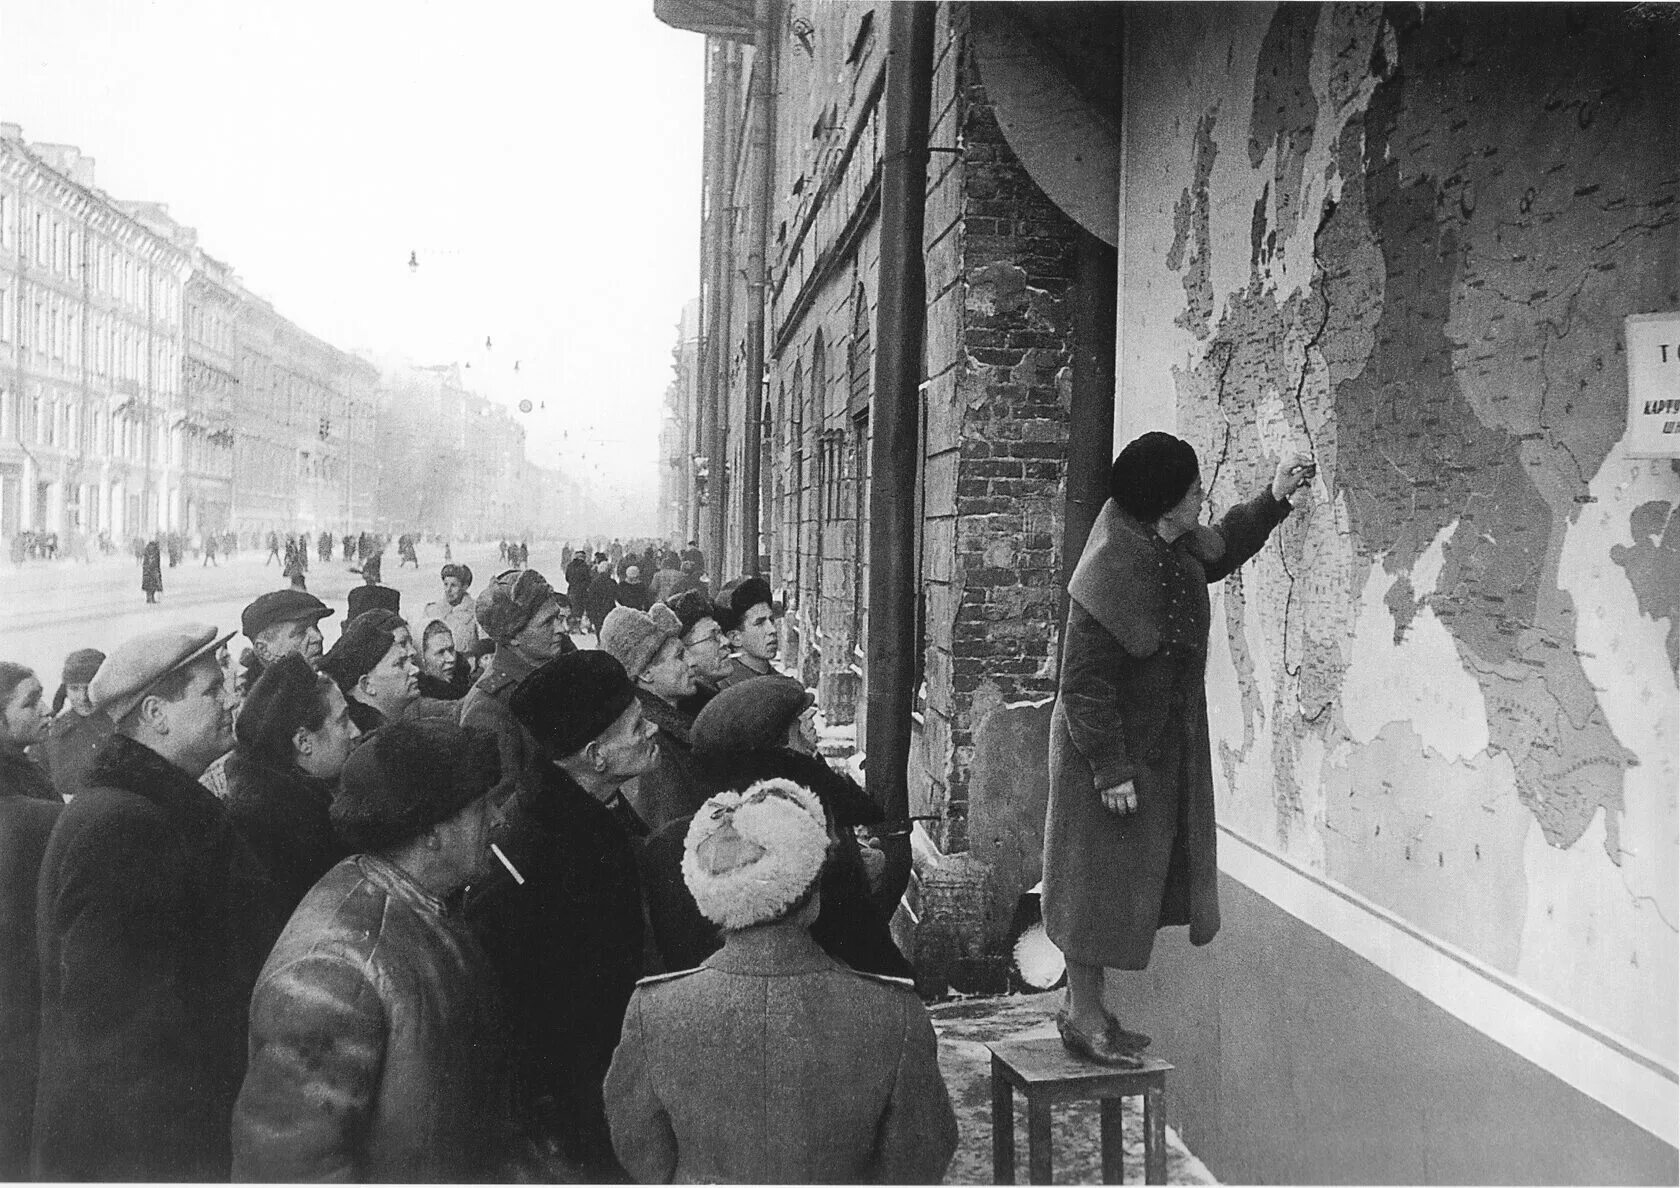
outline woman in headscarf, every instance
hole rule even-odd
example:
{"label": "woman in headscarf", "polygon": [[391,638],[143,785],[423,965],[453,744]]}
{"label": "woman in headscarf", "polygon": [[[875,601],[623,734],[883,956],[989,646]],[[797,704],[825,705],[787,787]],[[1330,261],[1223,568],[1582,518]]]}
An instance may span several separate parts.
{"label": "woman in headscarf", "polygon": [[48,774],[24,749],[44,741],[48,725],[47,708],[43,701],[43,687],[32,669],[13,663],[0,661],[0,796],[19,796],[57,802],[59,797]]}
{"label": "woman in headscarf", "polygon": [[1149,961],[1157,928],[1188,924],[1193,945],[1210,942],[1219,926],[1213,785],[1204,680],[1210,613],[1207,585],[1225,578],[1258,552],[1291,509],[1288,500],[1317,470],[1304,454],[1284,457],[1267,491],[1231,509],[1214,528],[1199,524],[1204,492],[1193,447],[1168,433],[1151,432],[1129,443],[1111,467],[1110,499],[1099,514],[1069,586],[1070,608],[1050,744],[1051,783],[1044,843],[1043,910],[1047,934],[1067,958],[1069,986],[1067,1009],[1057,1019],[1063,1042],[1074,1055],[1106,1064],[1136,1068],[1147,1037],[1124,1028],[1104,1004],[1104,968],[1142,970]]}

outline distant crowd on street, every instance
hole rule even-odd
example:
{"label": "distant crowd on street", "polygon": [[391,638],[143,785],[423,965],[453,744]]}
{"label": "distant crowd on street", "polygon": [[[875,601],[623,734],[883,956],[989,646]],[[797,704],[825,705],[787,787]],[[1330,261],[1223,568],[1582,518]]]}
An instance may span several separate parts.
{"label": "distant crowd on street", "polygon": [[[563,546],[558,582],[529,567],[525,541],[497,541],[502,570],[477,588],[471,566],[445,558],[435,598],[405,612],[401,592],[381,582],[382,537],[271,532],[255,542],[282,571],[280,588],[252,592],[238,629],[170,621],[103,652],[79,647],[50,675],[0,661],[0,925],[10,938],[0,991],[0,1177],[100,1181],[940,1182],[958,1139],[932,1025],[890,931],[880,808],[847,772],[822,757],[814,694],[776,668],[781,609],[764,579],[746,574],[713,589],[696,542],[589,540]],[[362,573],[342,608],[305,588],[311,551]],[[396,537],[399,565],[418,564],[416,533]],[[161,570],[169,542],[150,540],[141,565]]]}

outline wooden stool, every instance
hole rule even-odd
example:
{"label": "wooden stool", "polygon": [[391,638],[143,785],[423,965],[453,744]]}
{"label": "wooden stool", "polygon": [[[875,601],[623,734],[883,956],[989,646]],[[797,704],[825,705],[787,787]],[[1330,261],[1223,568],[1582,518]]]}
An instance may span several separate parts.
{"label": "wooden stool", "polygon": [[1067,1052],[1058,1038],[991,1042],[991,1072],[994,1184],[1014,1184],[1014,1137],[1013,1090],[1019,1088],[1025,1096],[1028,1116],[1029,1183],[1052,1184],[1051,1127],[1050,1107],[1058,1102],[1096,1100],[1100,1110],[1102,1174],[1103,1183],[1123,1183],[1122,1102],[1127,1096],[1142,1096],[1146,1184],[1166,1184],[1165,1099],[1166,1074],[1173,1066],[1165,1061],[1144,1057],[1142,1069],[1126,1070],[1079,1060]]}

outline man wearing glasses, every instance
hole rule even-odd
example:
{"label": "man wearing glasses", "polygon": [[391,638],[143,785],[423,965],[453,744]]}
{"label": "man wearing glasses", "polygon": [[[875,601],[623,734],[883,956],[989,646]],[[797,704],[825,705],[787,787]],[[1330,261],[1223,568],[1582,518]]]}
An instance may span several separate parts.
{"label": "man wearing glasses", "polygon": [[693,693],[677,700],[677,708],[692,720],[718,692],[722,682],[731,672],[727,641],[715,616],[713,604],[702,590],[688,590],[673,597],[665,604],[678,616],[682,629],[680,638],[696,687]]}

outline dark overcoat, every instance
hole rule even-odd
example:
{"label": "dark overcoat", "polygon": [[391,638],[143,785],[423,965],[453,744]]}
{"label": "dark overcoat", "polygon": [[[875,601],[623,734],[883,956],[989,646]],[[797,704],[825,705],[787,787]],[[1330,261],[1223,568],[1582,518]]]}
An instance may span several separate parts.
{"label": "dark overcoat", "polygon": [[[1045,830],[1042,905],[1047,934],[1071,962],[1120,969],[1146,968],[1158,927],[1188,924],[1193,945],[1210,942],[1219,926],[1214,795],[1204,681],[1210,611],[1207,584],[1224,579],[1258,551],[1291,508],[1267,492],[1232,509],[1215,528],[1199,528],[1172,544],[1109,501],[1100,514],[1069,588],[1071,599],[1057,702],[1052,714],[1049,758],[1051,782]],[[1134,780],[1139,809],[1128,816],[1112,814],[1102,805],[1098,792]]]}
{"label": "dark overcoat", "polygon": [[45,765],[57,792],[64,797],[74,796],[85,786],[86,774],[100,748],[115,730],[107,715],[97,709],[86,717],[67,707],[50,724],[44,749]]}
{"label": "dark overcoat", "polygon": [[161,551],[156,541],[146,543],[142,557],[142,591],[148,593],[161,592],[163,588]]}
{"label": "dark overcoat", "polygon": [[19,795],[0,796],[0,955],[0,1111],[0,1179],[15,1181],[29,1178],[31,1129],[36,1094],[40,995],[36,937],[36,895],[38,871],[52,828],[63,808],[62,802]]}
{"label": "dark overcoat", "polygon": [[593,626],[598,633],[608,614],[620,603],[619,592],[619,583],[608,573],[598,573],[592,578],[586,594],[584,608]]}
{"label": "dark overcoat", "polygon": [[618,811],[602,803],[546,760],[536,784],[519,786],[493,839],[523,880],[519,882],[498,862],[468,896],[467,913],[500,979],[517,1044],[514,1067],[516,1090],[529,1129],[552,1140],[586,1180],[622,1179],[607,1132],[601,1089],[631,993],[643,971],[644,918],[635,851],[639,821],[620,798]]}
{"label": "dark overcoat", "polygon": [[36,762],[23,748],[7,743],[0,743],[0,797],[20,796],[44,801],[61,802],[61,798],[47,769]]}
{"label": "dark overcoat", "polygon": [[606,1088],[613,1143],[635,1182],[891,1184],[940,1183],[957,1144],[957,1124],[937,1058],[937,1039],[925,1009],[909,982],[856,973],[823,952],[797,923],[785,921],[737,932],[698,970],[648,980],[631,1001]]}
{"label": "dark overcoat", "polygon": [[636,778],[625,791],[638,813],[652,830],[657,830],[672,820],[693,815],[708,796],[699,761],[694,754],[690,734],[694,717],[652,694],[638,688],[637,694],[645,717],[657,727],[658,758],[653,769]]}
{"label": "dark overcoat", "polygon": [[256,867],[214,794],[147,747],[119,734],[102,750],[89,774],[89,787],[62,811],[47,846],[39,875],[37,915],[41,981],[40,1068],[32,1161],[35,1178],[87,1180],[225,1180],[230,1172],[229,1123],[245,1066],[247,1007],[261,959],[251,940]]}

